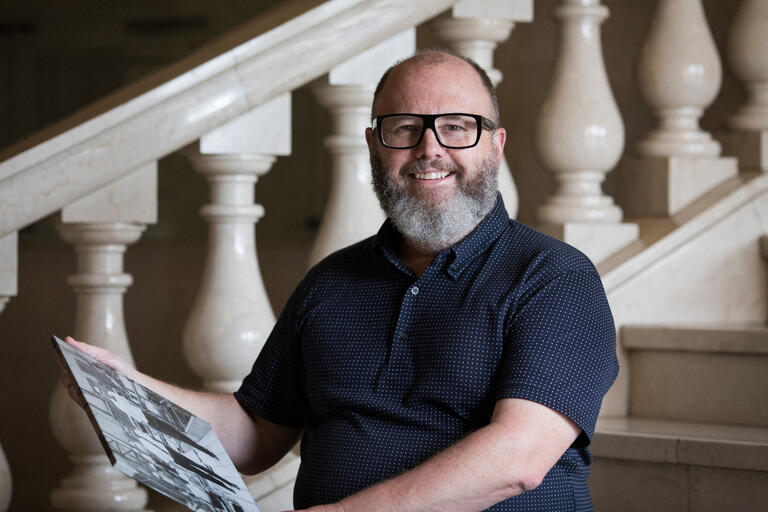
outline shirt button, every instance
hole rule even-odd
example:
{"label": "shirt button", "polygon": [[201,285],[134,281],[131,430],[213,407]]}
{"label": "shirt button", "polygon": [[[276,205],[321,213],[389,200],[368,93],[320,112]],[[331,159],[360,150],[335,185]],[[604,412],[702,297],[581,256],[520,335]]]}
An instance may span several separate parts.
{"label": "shirt button", "polygon": [[414,295],[417,295],[419,292],[419,288],[417,286],[413,286],[411,289],[411,293]]}

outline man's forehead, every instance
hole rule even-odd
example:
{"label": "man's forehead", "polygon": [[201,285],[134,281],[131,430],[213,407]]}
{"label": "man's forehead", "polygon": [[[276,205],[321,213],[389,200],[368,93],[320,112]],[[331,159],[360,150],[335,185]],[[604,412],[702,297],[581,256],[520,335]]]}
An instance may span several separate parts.
{"label": "man's forehead", "polygon": [[414,58],[399,65],[387,79],[375,104],[377,115],[396,112],[432,113],[463,112],[481,114],[491,116],[491,101],[479,75],[469,63],[450,55],[442,55],[437,58]]}

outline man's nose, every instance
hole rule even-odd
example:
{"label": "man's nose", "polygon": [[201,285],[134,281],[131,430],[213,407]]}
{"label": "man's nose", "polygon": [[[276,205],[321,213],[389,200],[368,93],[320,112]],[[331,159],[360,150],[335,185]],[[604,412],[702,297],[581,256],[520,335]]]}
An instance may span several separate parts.
{"label": "man's nose", "polygon": [[425,130],[421,140],[415,149],[417,150],[417,157],[431,159],[437,156],[441,156],[444,152],[445,148],[442,147],[438,141],[436,134],[433,127],[427,127]]}

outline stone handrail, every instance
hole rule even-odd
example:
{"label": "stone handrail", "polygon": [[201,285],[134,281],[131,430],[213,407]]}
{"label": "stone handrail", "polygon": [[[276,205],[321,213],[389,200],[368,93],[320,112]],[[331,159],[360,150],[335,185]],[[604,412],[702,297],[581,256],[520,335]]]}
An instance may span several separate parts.
{"label": "stone handrail", "polygon": [[[333,0],[322,3],[315,0],[294,0],[195,53],[185,60],[112,95],[56,126],[41,132],[5,151],[0,164],[0,236],[11,233],[116,180],[139,167],[178,150],[217,127],[282,94],[309,82],[336,65],[396,33],[425,21],[451,6],[457,0]],[[259,35],[243,43],[244,32]]]}

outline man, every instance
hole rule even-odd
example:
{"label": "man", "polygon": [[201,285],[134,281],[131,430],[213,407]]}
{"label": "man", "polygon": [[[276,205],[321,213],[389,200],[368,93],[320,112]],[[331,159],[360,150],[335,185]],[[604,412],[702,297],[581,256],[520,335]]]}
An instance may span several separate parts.
{"label": "man", "polygon": [[302,459],[294,494],[295,507],[319,511],[592,510],[586,479],[591,458],[587,449],[602,398],[617,374],[614,326],[599,276],[589,261],[576,250],[509,219],[495,185],[506,134],[500,123],[493,88],[485,73],[473,63],[445,52],[426,52],[396,65],[385,74],[374,95],[372,127],[366,130],[376,192],[388,218],[377,235],[331,255],[310,271],[288,302],[254,367],[234,396],[194,393],[153,380],[97,349],[87,349],[144,384],[210,421],[239,469],[256,473],[275,463],[302,436]]}

